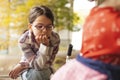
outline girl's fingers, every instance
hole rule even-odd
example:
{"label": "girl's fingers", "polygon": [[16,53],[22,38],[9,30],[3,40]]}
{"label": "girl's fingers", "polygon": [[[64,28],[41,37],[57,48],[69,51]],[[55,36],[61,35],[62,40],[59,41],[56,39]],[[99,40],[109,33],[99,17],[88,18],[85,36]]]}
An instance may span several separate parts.
{"label": "girl's fingers", "polygon": [[17,74],[17,70],[14,70],[12,77],[15,79]]}
{"label": "girl's fingers", "polygon": [[14,71],[10,71],[9,76],[11,77],[13,72]]}
{"label": "girl's fingers", "polygon": [[14,70],[10,72],[9,75],[13,80],[15,78],[15,74],[16,74],[15,70]]}
{"label": "girl's fingers", "polygon": [[43,43],[44,44],[48,44],[49,43],[49,39],[48,39],[47,35],[42,35],[42,34],[38,36],[35,37],[37,38],[35,38],[38,44]]}
{"label": "girl's fingers", "polygon": [[43,36],[42,40],[44,41],[42,43],[46,45],[49,45],[49,39],[45,34],[45,36]]}
{"label": "girl's fingers", "polygon": [[49,40],[47,36],[45,34],[42,38],[42,42],[44,43],[48,43]]}
{"label": "girl's fingers", "polygon": [[44,43],[46,40],[48,40],[47,36],[45,34],[42,39]]}
{"label": "girl's fingers", "polygon": [[10,71],[9,75],[12,79],[16,79],[19,75],[19,73],[21,70],[19,65],[17,65],[14,69]]}
{"label": "girl's fingers", "polygon": [[39,45],[41,43],[40,36],[36,36],[35,39]]}

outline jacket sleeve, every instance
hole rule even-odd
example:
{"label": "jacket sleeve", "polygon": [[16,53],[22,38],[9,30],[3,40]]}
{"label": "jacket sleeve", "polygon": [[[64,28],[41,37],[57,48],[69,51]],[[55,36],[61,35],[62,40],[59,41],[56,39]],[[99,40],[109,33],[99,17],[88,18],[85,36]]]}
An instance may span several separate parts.
{"label": "jacket sleeve", "polygon": [[36,60],[35,58],[34,64],[35,64],[40,67],[38,68],[42,68],[41,69],[46,67],[49,66],[49,68],[52,64],[58,51],[60,42],[60,39],[58,34],[54,34],[54,35],[50,41],[51,46],[50,44],[50,46],[46,46],[42,44],[40,46],[39,50],[37,54],[38,54]]}
{"label": "jacket sleeve", "polygon": [[30,62],[33,57],[36,56],[32,49],[31,48],[30,44],[24,43],[19,43],[19,46],[21,50],[23,53],[23,55],[20,62],[27,62],[25,61]]}
{"label": "jacket sleeve", "polygon": [[28,37],[29,33],[27,30],[23,35],[22,33],[22,35],[18,41],[18,45],[20,48],[23,54],[22,58],[21,56],[21,61],[19,62],[30,62],[33,57],[36,56],[36,55],[33,50],[32,51],[31,44],[29,42],[29,35]]}

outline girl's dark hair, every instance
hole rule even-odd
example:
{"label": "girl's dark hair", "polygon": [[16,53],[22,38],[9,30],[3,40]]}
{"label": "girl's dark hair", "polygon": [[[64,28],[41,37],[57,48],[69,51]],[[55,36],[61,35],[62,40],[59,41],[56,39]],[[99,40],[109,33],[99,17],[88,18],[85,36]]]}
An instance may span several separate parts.
{"label": "girl's dark hair", "polygon": [[42,15],[44,15],[52,21],[52,25],[54,21],[54,16],[51,10],[46,6],[42,6],[44,5],[40,6],[36,6],[31,9],[29,15],[29,23],[31,23],[32,24],[35,20],[36,18]]}

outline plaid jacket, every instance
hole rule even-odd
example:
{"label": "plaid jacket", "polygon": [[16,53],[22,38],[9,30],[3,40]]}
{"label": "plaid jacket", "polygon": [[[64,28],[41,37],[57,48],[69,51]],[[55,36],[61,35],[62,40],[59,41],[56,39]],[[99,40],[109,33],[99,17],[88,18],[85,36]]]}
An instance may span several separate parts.
{"label": "plaid jacket", "polygon": [[33,33],[31,31],[27,31],[23,34],[22,35],[19,40],[19,45],[21,49],[24,54],[22,57],[20,62],[29,62],[31,66],[32,67],[38,69],[46,67],[50,67],[52,64],[58,51],[60,42],[60,38],[58,34],[54,32],[52,32],[50,39],[50,46],[45,48],[44,47],[46,46],[40,46],[36,43]]}

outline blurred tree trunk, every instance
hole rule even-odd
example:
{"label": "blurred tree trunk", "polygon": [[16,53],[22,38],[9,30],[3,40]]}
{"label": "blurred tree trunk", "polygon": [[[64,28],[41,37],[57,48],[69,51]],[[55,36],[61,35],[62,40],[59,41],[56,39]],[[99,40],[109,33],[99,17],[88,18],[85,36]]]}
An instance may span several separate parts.
{"label": "blurred tree trunk", "polygon": [[[69,0],[70,6],[70,12],[69,12],[72,19],[69,19],[72,21],[69,21],[73,23],[73,4],[74,0]],[[71,40],[70,37],[71,39],[70,31],[69,29],[68,34],[68,43],[72,42],[69,40]],[[69,23],[70,29],[73,28],[73,24]]]}
{"label": "blurred tree trunk", "polygon": [[10,42],[10,25],[9,27],[10,21],[10,1],[12,0],[8,0],[8,19],[7,32],[7,55],[9,52],[9,47],[10,45],[9,46]]}

